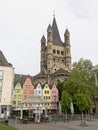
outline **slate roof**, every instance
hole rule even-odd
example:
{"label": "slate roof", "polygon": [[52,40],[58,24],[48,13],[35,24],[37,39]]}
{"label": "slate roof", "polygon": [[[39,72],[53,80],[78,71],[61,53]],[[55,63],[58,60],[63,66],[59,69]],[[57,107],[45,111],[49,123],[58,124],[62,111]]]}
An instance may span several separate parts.
{"label": "slate roof", "polygon": [[52,26],[53,34],[53,44],[61,46],[64,46],[63,42],[61,40],[58,28],[55,17],[54,17]]}
{"label": "slate roof", "polygon": [[65,30],[65,35],[68,34],[70,35],[70,33],[68,29]]}
{"label": "slate roof", "polygon": [[[18,82],[20,82],[22,86],[24,82],[25,82],[26,78],[28,75],[15,74],[14,77],[14,88],[15,86]],[[34,77],[30,76],[32,82],[33,84],[33,78]]]}
{"label": "slate roof", "polygon": [[68,71],[61,68],[61,69],[58,70],[54,73],[51,75],[64,75],[69,76],[70,73]]}
{"label": "slate roof", "polygon": [[7,59],[5,57],[2,52],[1,50],[0,52],[0,66],[12,67],[12,64],[10,63],[8,63]]}
{"label": "slate roof", "polygon": [[46,42],[46,41],[44,34],[41,39],[42,44],[44,42]]}
{"label": "slate roof", "polygon": [[43,78],[41,77],[46,78],[46,76],[44,72],[41,72],[39,73],[33,77],[36,78]]}

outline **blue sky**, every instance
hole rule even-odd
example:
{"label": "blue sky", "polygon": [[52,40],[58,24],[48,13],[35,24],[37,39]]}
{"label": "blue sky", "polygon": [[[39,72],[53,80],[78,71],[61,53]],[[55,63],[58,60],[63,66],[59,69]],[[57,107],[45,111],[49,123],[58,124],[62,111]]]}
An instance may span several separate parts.
{"label": "blue sky", "polygon": [[40,0],[42,1],[36,0],[1,0],[0,3],[0,48],[9,62],[13,64],[13,66],[15,69],[15,73],[24,74],[29,74],[33,75],[37,74],[40,70],[40,40],[43,34],[46,36],[47,30],[49,23],[52,23],[53,17],[53,10],[55,10],[55,15],[62,41],[64,40],[64,33],[66,28],[68,28],[70,32],[71,44],[72,62],[77,61],[81,58],[88,59],[90,59],[94,65],[98,64],[98,56],[97,52],[98,48],[98,0]]}

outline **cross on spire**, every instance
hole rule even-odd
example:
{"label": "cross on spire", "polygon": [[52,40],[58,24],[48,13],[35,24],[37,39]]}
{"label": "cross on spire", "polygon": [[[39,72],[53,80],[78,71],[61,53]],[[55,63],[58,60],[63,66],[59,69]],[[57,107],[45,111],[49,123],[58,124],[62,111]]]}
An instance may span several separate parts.
{"label": "cross on spire", "polygon": [[53,10],[53,17],[55,17],[55,10]]}

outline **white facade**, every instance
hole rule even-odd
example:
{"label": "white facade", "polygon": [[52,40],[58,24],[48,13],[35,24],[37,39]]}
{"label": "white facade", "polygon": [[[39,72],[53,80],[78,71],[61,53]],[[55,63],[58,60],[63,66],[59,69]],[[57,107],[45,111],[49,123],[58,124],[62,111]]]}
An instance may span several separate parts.
{"label": "white facade", "polygon": [[13,88],[14,74],[14,68],[12,67],[0,66],[0,118],[8,116],[10,116],[11,109],[12,103],[12,96]]}
{"label": "white facade", "polygon": [[38,83],[38,85],[37,85],[35,90],[34,88],[34,95],[37,96],[42,96],[42,88],[40,83]]}

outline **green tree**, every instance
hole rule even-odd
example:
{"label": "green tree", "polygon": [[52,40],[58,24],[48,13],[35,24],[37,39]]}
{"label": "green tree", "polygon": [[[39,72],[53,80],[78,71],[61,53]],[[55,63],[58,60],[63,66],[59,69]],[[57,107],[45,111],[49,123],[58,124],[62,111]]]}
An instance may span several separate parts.
{"label": "green tree", "polygon": [[[90,99],[94,99],[93,98],[98,92],[98,88],[96,88],[95,84],[94,77],[90,72],[91,67],[92,69],[92,64],[90,60],[85,60],[81,58],[78,62],[73,63],[73,69],[70,76],[66,81],[65,83],[64,81],[64,88],[67,93],[71,96],[72,100],[72,103],[73,101],[76,105],[77,100],[76,100],[78,97],[77,98],[78,94],[83,94],[90,98]],[[89,106],[86,106],[87,108],[84,109],[88,109],[88,107]],[[87,99],[86,97],[85,101]],[[80,108],[79,109],[80,111]]]}
{"label": "green tree", "polygon": [[[82,93],[78,93],[74,96],[76,96],[76,104],[81,112],[82,113],[81,120],[81,124],[79,125],[85,126],[86,125],[84,116],[83,115],[83,111],[87,109],[88,111],[92,106],[92,102],[89,96]],[[84,121],[83,122],[83,120],[84,120]]]}
{"label": "green tree", "polygon": [[61,101],[61,105],[64,113],[66,113],[66,123],[67,121],[67,112],[70,108],[71,102],[71,98],[69,94],[65,91],[63,91],[62,94]]}
{"label": "green tree", "polygon": [[59,93],[59,99],[61,102],[62,91],[63,93],[64,87],[64,82],[58,82],[57,86]]}
{"label": "green tree", "polygon": [[88,111],[92,106],[92,102],[89,96],[89,95],[81,93],[77,93],[75,96],[76,104],[79,108],[79,109],[81,112],[87,109]]}
{"label": "green tree", "polygon": [[61,105],[64,112],[69,110],[70,109],[71,99],[70,95],[65,91],[63,91],[62,94],[61,101]]}
{"label": "green tree", "polygon": [[77,70],[81,70],[79,71],[83,70],[88,71],[88,72],[92,69],[93,65],[91,61],[90,60],[81,58],[78,62],[74,62],[73,65],[73,70],[76,69]]}

